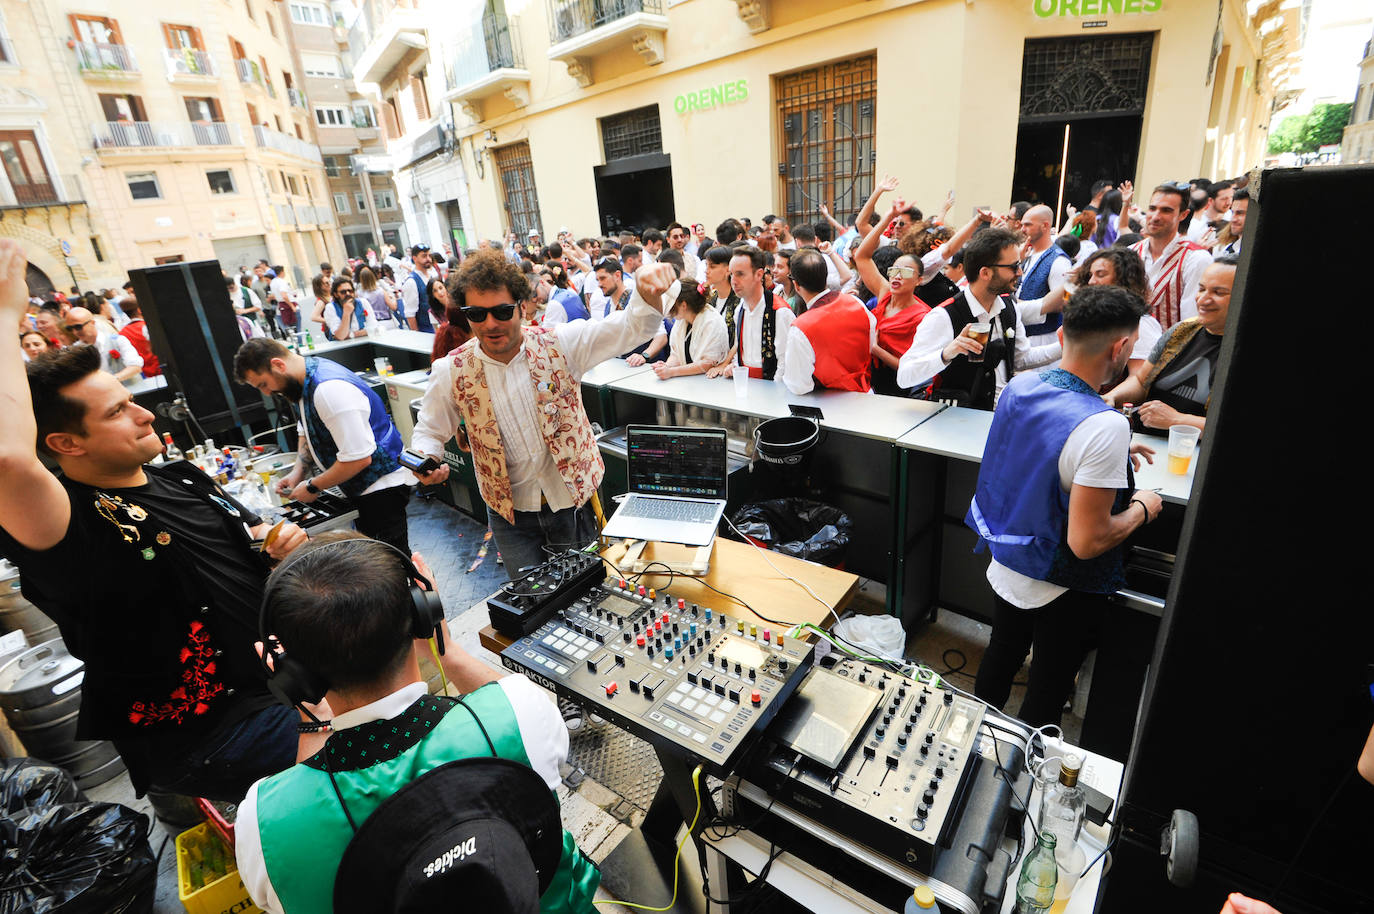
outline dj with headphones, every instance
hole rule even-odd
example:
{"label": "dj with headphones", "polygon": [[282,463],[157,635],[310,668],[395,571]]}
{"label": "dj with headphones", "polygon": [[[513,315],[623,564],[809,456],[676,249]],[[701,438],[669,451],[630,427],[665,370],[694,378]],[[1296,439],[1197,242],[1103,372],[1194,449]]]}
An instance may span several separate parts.
{"label": "dj with headphones", "polygon": [[[444,612],[422,561],[379,541],[347,533],[323,535],[300,549],[273,572],[266,587],[259,620],[269,686],[280,699],[302,709],[300,760],[294,767],[256,782],[239,806],[236,833],[238,870],[254,902],[266,912],[424,910],[439,897],[486,912],[590,912],[600,874],[560,824],[554,790],[568,752],[567,730],[551,697],[523,675],[502,675],[444,639]],[[429,695],[420,673],[416,651],[431,651],[429,640],[441,653],[441,667],[461,698]],[[327,706],[328,719],[315,712]]]}

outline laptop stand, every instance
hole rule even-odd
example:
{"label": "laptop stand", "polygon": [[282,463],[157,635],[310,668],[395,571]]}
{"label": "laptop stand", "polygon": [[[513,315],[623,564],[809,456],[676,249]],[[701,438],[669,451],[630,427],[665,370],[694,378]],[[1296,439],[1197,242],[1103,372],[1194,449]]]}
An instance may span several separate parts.
{"label": "laptop stand", "polygon": [[[714,543],[699,547],[678,544],[639,540],[623,540],[628,547],[620,566],[632,574],[645,573],[651,564],[658,571],[665,566],[675,574],[683,576],[702,577],[708,574]],[[649,556],[645,556],[646,547],[650,547]]]}

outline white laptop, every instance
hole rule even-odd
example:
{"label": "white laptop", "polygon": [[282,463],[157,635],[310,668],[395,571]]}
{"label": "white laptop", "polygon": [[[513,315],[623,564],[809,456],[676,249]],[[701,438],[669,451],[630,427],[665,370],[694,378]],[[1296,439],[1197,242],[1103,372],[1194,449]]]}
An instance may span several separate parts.
{"label": "white laptop", "polygon": [[724,429],[629,425],[626,434],[629,493],[601,533],[606,537],[702,546],[711,545],[725,507],[727,492],[727,437]]}

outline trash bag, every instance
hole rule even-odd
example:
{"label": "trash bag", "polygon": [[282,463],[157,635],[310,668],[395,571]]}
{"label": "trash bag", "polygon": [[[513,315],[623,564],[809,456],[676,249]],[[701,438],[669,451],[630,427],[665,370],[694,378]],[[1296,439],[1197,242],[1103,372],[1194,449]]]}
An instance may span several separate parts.
{"label": "trash bag", "polygon": [[833,633],[850,646],[873,655],[893,660],[902,660],[906,641],[906,633],[898,617],[888,616],[848,615],[834,626]]}
{"label": "trash bag", "polygon": [[19,758],[6,760],[0,764],[0,813],[8,814],[27,808],[44,808],[64,803],[85,802],[86,798],[66,771],[55,766],[29,759]]}
{"label": "trash bag", "polygon": [[748,504],[740,508],[732,518],[734,526],[742,536],[761,542],[769,550],[833,567],[840,567],[851,538],[852,523],[847,515],[834,506],[799,498],[784,498]]}
{"label": "trash bag", "polygon": [[[51,767],[18,759],[3,766],[11,780],[46,786],[32,791],[26,798],[55,799],[69,791],[76,792],[76,800],[7,808],[0,820],[0,914],[151,914],[156,893],[157,865],[147,838],[149,827],[147,816],[118,804],[85,802],[68,777],[66,789],[55,785]],[[27,796],[16,790],[7,790],[11,797]]]}

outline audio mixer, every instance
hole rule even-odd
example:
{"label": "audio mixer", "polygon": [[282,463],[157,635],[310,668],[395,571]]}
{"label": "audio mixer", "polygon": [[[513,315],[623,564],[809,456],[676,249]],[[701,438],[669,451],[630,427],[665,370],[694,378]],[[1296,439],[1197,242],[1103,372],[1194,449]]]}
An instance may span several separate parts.
{"label": "audio mixer", "polygon": [[713,765],[717,771],[727,771],[748,737],[770,722],[812,665],[813,646],[785,636],[782,630],[747,622],[684,600],[615,579],[590,588],[533,632],[515,642],[500,655],[504,667],[523,673],[561,696],[588,706],[613,723],[650,742],[675,746]]}

